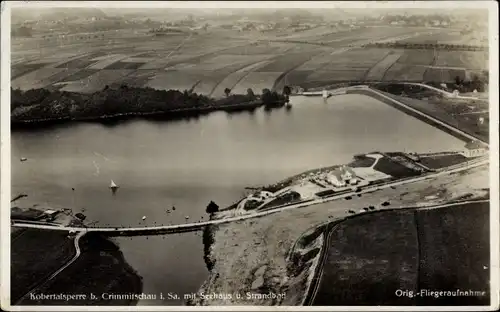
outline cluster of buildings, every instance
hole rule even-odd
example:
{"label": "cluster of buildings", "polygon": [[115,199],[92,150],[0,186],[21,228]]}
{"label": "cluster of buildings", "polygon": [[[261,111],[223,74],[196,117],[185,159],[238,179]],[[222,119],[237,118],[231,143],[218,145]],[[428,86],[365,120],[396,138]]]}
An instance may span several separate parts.
{"label": "cluster of buildings", "polygon": [[349,185],[352,186],[358,184],[360,180],[357,176],[353,169],[345,165],[342,166],[331,171],[321,176],[320,178],[327,182],[335,187],[345,187]]}
{"label": "cluster of buildings", "polygon": [[264,201],[272,197],[273,197],[273,193],[266,191],[260,191],[247,197],[249,199],[257,200],[260,201]]}

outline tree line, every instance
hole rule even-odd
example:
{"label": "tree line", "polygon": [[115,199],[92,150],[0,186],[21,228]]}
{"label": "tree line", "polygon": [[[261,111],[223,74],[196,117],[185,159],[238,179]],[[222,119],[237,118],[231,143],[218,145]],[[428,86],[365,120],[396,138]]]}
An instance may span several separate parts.
{"label": "tree line", "polygon": [[253,102],[266,105],[285,100],[286,96],[267,89],[262,90],[262,95],[255,95],[252,89],[248,89],[246,94],[232,94],[228,88],[225,92],[226,96],[221,99],[216,99],[188,90],[181,91],[177,90],[157,90],[152,88],[132,87],[122,85],[116,89],[106,86],[100,91],[90,94],[86,94],[56,90],[52,91],[47,89],[34,89],[23,91],[16,89],[11,89],[11,106],[12,120],[17,121],[43,119],[53,119],[68,118],[72,119],[89,118],[99,118],[103,116],[122,114],[160,113],[186,109],[223,108],[228,106]]}

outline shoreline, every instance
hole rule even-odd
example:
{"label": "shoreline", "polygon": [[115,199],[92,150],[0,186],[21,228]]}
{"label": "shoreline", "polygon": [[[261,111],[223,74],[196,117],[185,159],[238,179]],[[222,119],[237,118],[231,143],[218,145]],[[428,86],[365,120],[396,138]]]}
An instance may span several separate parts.
{"label": "shoreline", "polygon": [[[287,274],[282,277],[277,281],[265,282],[257,291],[271,290],[276,293],[280,293],[290,291],[290,294],[286,294],[286,303],[278,302],[273,301],[272,305],[279,304],[299,304],[298,302],[304,302],[307,306],[311,300],[311,294],[315,291],[316,285],[316,281],[310,281],[310,274],[314,274],[311,270],[317,271],[321,269],[314,262],[324,257],[324,250],[321,249],[319,254],[315,255],[317,247],[300,244],[297,255],[292,255],[295,246],[298,246],[298,238],[288,237],[293,238],[293,242],[290,242],[290,249],[285,252],[283,248],[280,253],[284,252],[287,260],[285,265]],[[205,228],[203,236],[204,254],[204,259],[209,271],[209,276],[199,288],[198,293],[206,293],[217,292],[217,288],[222,287],[224,290],[228,283],[221,281],[225,278],[220,275],[229,274],[219,262],[226,257],[224,254],[233,252],[231,248],[235,248],[236,251],[247,247],[240,247],[237,239],[231,247],[231,243],[224,242],[224,237],[226,238],[233,231],[239,234],[243,231],[241,226],[252,228],[257,224],[265,224],[273,227],[274,222],[266,219],[268,218],[261,218],[252,220],[232,223],[215,227],[209,226]],[[348,220],[364,215],[378,214],[388,211],[398,210],[409,205],[413,208],[423,208],[413,199],[408,197],[408,202],[403,203],[402,198],[410,193],[409,191],[405,192],[399,191],[400,187],[391,187],[377,193],[393,192],[396,194],[400,193],[399,198],[395,198],[371,199],[373,197],[368,195],[369,204],[365,204],[365,208],[368,205],[381,206],[375,210],[351,215],[345,215],[347,205],[356,205],[357,200],[349,198],[349,203],[343,203],[338,200],[329,204],[333,206],[341,205],[342,207],[335,214],[342,213],[330,219],[333,216],[328,216],[328,221],[316,224],[312,226],[313,232],[320,226],[325,226],[329,228],[342,222]],[[264,261],[252,269],[244,268],[240,269],[248,272],[249,276],[243,276],[243,281],[238,274],[232,278],[236,280],[240,280],[238,286],[239,291],[248,291],[251,283],[254,288],[252,280],[259,271],[259,267],[269,267],[269,265]],[[213,301],[198,297],[191,301],[189,305],[205,306],[203,305],[223,304],[217,300]],[[277,280],[276,274],[280,275],[284,272],[284,268],[276,269],[273,273],[269,273],[273,280]],[[295,177],[308,178],[303,173],[299,173],[282,181],[287,181]],[[402,203],[389,207],[385,207],[384,203],[388,202],[399,201]],[[251,247],[245,252],[258,252],[253,250],[255,248],[261,248],[261,242]],[[244,259],[240,261],[236,260],[228,260],[227,265],[233,265],[240,262],[246,263]],[[427,185],[427,178],[415,183],[421,187]],[[453,197],[446,200],[443,197],[443,202],[452,203],[459,199]],[[288,214],[293,215],[301,214],[301,210],[288,212]],[[230,250],[223,250],[221,255],[221,246],[230,245]],[[443,179],[455,179],[455,176],[450,174]],[[276,238],[278,246],[282,244],[282,238]],[[319,168],[304,172],[320,172]],[[229,210],[228,208],[218,211],[224,214]],[[307,231],[301,233],[299,238],[306,236]],[[271,257],[270,262],[284,262],[281,260],[273,260]],[[453,168],[452,163],[442,168]],[[265,242],[269,239],[264,237],[259,239]],[[441,156],[442,153],[428,154],[431,155]],[[253,189],[258,191],[263,188],[253,187]],[[210,217],[212,218],[218,219],[216,214]],[[338,166],[324,167],[330,169]],[[363,206],[359,206],[354,210],[356,211]],[[287,224],[283,224],[282,226],[289,228]],[[278,186],[285,187],[278,182]],[[441,180],[437,177],[432,179],[437,180]],[[372,202],[377,200],[379,204]],[[254,236],[253,241],[258,239]],[[376,194],[375,198],[381,196]],[[411,185],[405,188],[410,189]],[[309,209],[307,206],[302,209]],[[258,283],[256,279],[253,283]],[[275,219],[279,217],[274,216]],[[428,205],[433,203],[429,202]]]}
{"label": "shoreline", "polygon": [[272,106],[267,106],[260,101],[256,101],[247,103],[219,106],[212,106],[204,108],[198,108],[176,109],[168,111],[148,112],[130,112],[91,117],[73,117],[67,116],[56,118],[37,119],[25,120],[11,120],[11,128],[14,130],[26,128],[37,128],[45,126],[61,124],[90,122],[105,123],[110,123],[143,118],[143,119],[166,120],[178,120],[188,118],[197,118],[214,112],[221,111],[229,113],[244,112],[251,112],[263,106],[274,108],[280,108],[284,106],[284,102],[280,102],[276,103]]}
{"label": "shoreline", "polygon": [[43,88],[27,90],[11,89],[11,128],[16,129],[33,127],[72,122],[113,122],[135,118],[147,118],[172,119],[197,117],[217,111],[224,111],[228,113],[243,111],[252,111],[264,105],[266,111],[285,106],[286,96],[264,89],[262,95],[255,95],[250,88],[246,94],[234,94],[226,93],[226,97],[214,98],[192,92],[192,90],[160,90],[149,88],[128,87],[127,85],[123,85],[118,88],[111,88],[107,86],[103,89],[94,93],[68,92]]}
{"label": "shoreline", "polygon": [[[430,190],[428,180],[418,182],[413,186],[400,187],[396,189],[388,188],[364,199],[332,202],[326,210],[313,215],[314,207],[307,207],[271,217],[233,223],[222,226],[218,229],[206,230],[213,242],[210,246],[205,245],[208,259],[213,266],[207,278],[199,289],[197,293],[208,293],[224,291],[228,286],[235,287],[235,292],[242,292],[251,291],[250,287],[258,271],[264,266],[265,276],[271,280],[264,282],[262,289],[254,290],[260,293],[270,291],[277,294],[286,293],[286,305],[304,300],[305,296],[310,297],[310,293],[315,286],[311,284],[311,289],[307,288],[307,294],[302,292],[313,265],[311,256],[316,259],[314,247],[301,246],[298,250],[300,254],[296,260],[303,270],[292,276],[290,272],[294,272],[292,263],[284,260],[290,258],[293,247],[297,245],[297,240],[312,229],[325,224],[324,220],[333,217],[327,223],[329,227],[334,224],[361,216],[375,214],[407,207],[413,209],[461,201],[459,195],[475,192],[474,199],[484,199],[483,192],[476,186],[469,186],[464,189],[456,189],[454,185],[464,179],[464,175],[448,175],[442,178],[436,178],[431,181],[434,187]],[[415,202],[414,194],[408,189],[415,189],[422,197],[437,191],[442,183],[443,179],[450,182],[450,193],[443,193],[439,199],[428,200],[424,203]],[[233,304],[240,305],[243,301],[238,300],[225,303],[217,298],[202,300],[199,296],[191,305],[204,306]],[[291,221],[303,215],[309,216],[296,226],[292,232],[296,234],[285,232],[276,237],[272,236],[279,228],[290,229],[289,225]],[[361,207],[368,204],[377,206],[377,210],[353,215],[344,215],[353,206]],[[257,256],[258,261],[242,259],[232,259],[231,256],[244,253],[258,253],[265,252],[264,258]],[[281,304],[276,302],[258,300],[253,304]],[[383,201],[391,201],[391,207],[378,207]],[[470,170],[467,174],[477,175],[485,169]],[[240,244],[242,238],[250,239],[250,244]],[[223,259],[227,259],[227,263],[218,263]],[[368,203],[356,203],[361,200]]]}

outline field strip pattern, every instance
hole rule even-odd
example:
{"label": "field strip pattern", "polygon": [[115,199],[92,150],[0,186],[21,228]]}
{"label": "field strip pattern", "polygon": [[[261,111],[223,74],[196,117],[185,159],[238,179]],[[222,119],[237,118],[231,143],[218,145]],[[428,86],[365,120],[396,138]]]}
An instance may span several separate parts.
{"label": "field strip pattern", "polygon": [[365,77],[365,80],[382,80],[388,69],[395,63],[396,63],[402,54],[401,52],[396,52],[392,54],[389,54],[374,66],[368,70],[368,71]]}
{"label": "field strip pattern", "polygon": [[398,63],[394,63],[385,74],[383,80],[388,81],[420,81],[424,80],[424,74],[426,73],[427,69],[423,67],[419,67],[412,65],[402,64]]}
{"label": "field strip pattern", "polygon": [[19,89],[24,90],[31,89],[42,88],[50,84],[53,80],[65,75],[72,72],[66,69],[60,68],[41,68],[27,74],[17,78],[11,81],[11,87],[15,89]]}
{"label": "field strip pattern", "polygon": [[[102,70],[116,62],[129,57],[130,56],[123,54],[117,54],[113,55],[110,55],[88,67],[88,69],[95,69]],[[92,59],[95,60],[97,59]]]}
{"label": "field strip pattern", "polygon": [[[210,94],[210,96],[219,97],[224,94],[224,89],[227,88],[231,89],[233,93],[238,94],[242,94],[247,92],[243,85],[239,85],[240,81],[259,68],[263,67],[271,62],[270,60],[264,60],[259,62],[258,62],[245,67],[234,72],[230,74],[219,83]],[[261,91],[259,90],[253,90],[256,91]]]}
{"label": "field strip pattern", "polygon": [[246,90],[249,88],[253,89],[256,94],[260,94],[262,90],[266,88],[270,89],[278,78],[282,75],[282,72],[263,72],[253,71],[245,75],[234,87],[235,92],[241,92],[241,90]]}
{"label": "field strip pattern", "polygon": [[[250,70],[254,70],[268,63],[266,60],[262,60],[270,57],[271,56],[262,54],[255,56],[249,56],[233,55],[230,64],[224,63],[224,55],[219,56],[208,60],[204,63],[201,64],[202,70],[192,70],[194,74],[203,76],[197,84],[194,89],[195,92],[219,97],[224,94],[224,89],[227,88],[232,89],[234,85],[246,76]],[[204,66],[208,65],[207,64],[212,66],[214,70],[207,70]],[[198,65],[196,69],[201,68]],[[231,55],[229,55],[229,59],[231,59]],[[189,73],[189,70],[184,71]],[[222,67],[221,64],[225,64]],[[230,75],[231,77],[227,79]]]}
{"label": "field strip pattern", "polygon": [[120,80],[125,76],[133,70],[100,70],[85,78],[77,81],[73,83],[69,83],[64,86],[61,90],[62,91],[72,92],[91,93],[101,90],[107,85]]}

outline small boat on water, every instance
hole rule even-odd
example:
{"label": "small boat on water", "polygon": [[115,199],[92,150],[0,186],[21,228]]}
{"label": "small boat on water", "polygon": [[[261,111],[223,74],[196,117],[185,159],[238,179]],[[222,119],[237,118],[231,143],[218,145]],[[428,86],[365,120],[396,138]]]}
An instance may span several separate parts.
{"label": "small boat on water", "polygon": [[286,109],[288,110],[292,108],[292,105],[288,102],[285,106]]}
{"label": "small boat on water", "polygon": [[114,189],[116,189],[120,187],[117,185],[116,184],[112,179],[109,187],[109,188]]}
{"label": "small boat on water", "polygon": [[27,161],[27,158],[25,157],[21,157],[23,158],[20,158],[21,163],[22,162]]}
{"label": "small boat on water", "polygon": [[146,220],[146,216],[143,216],[142,219],[143,221]]}

